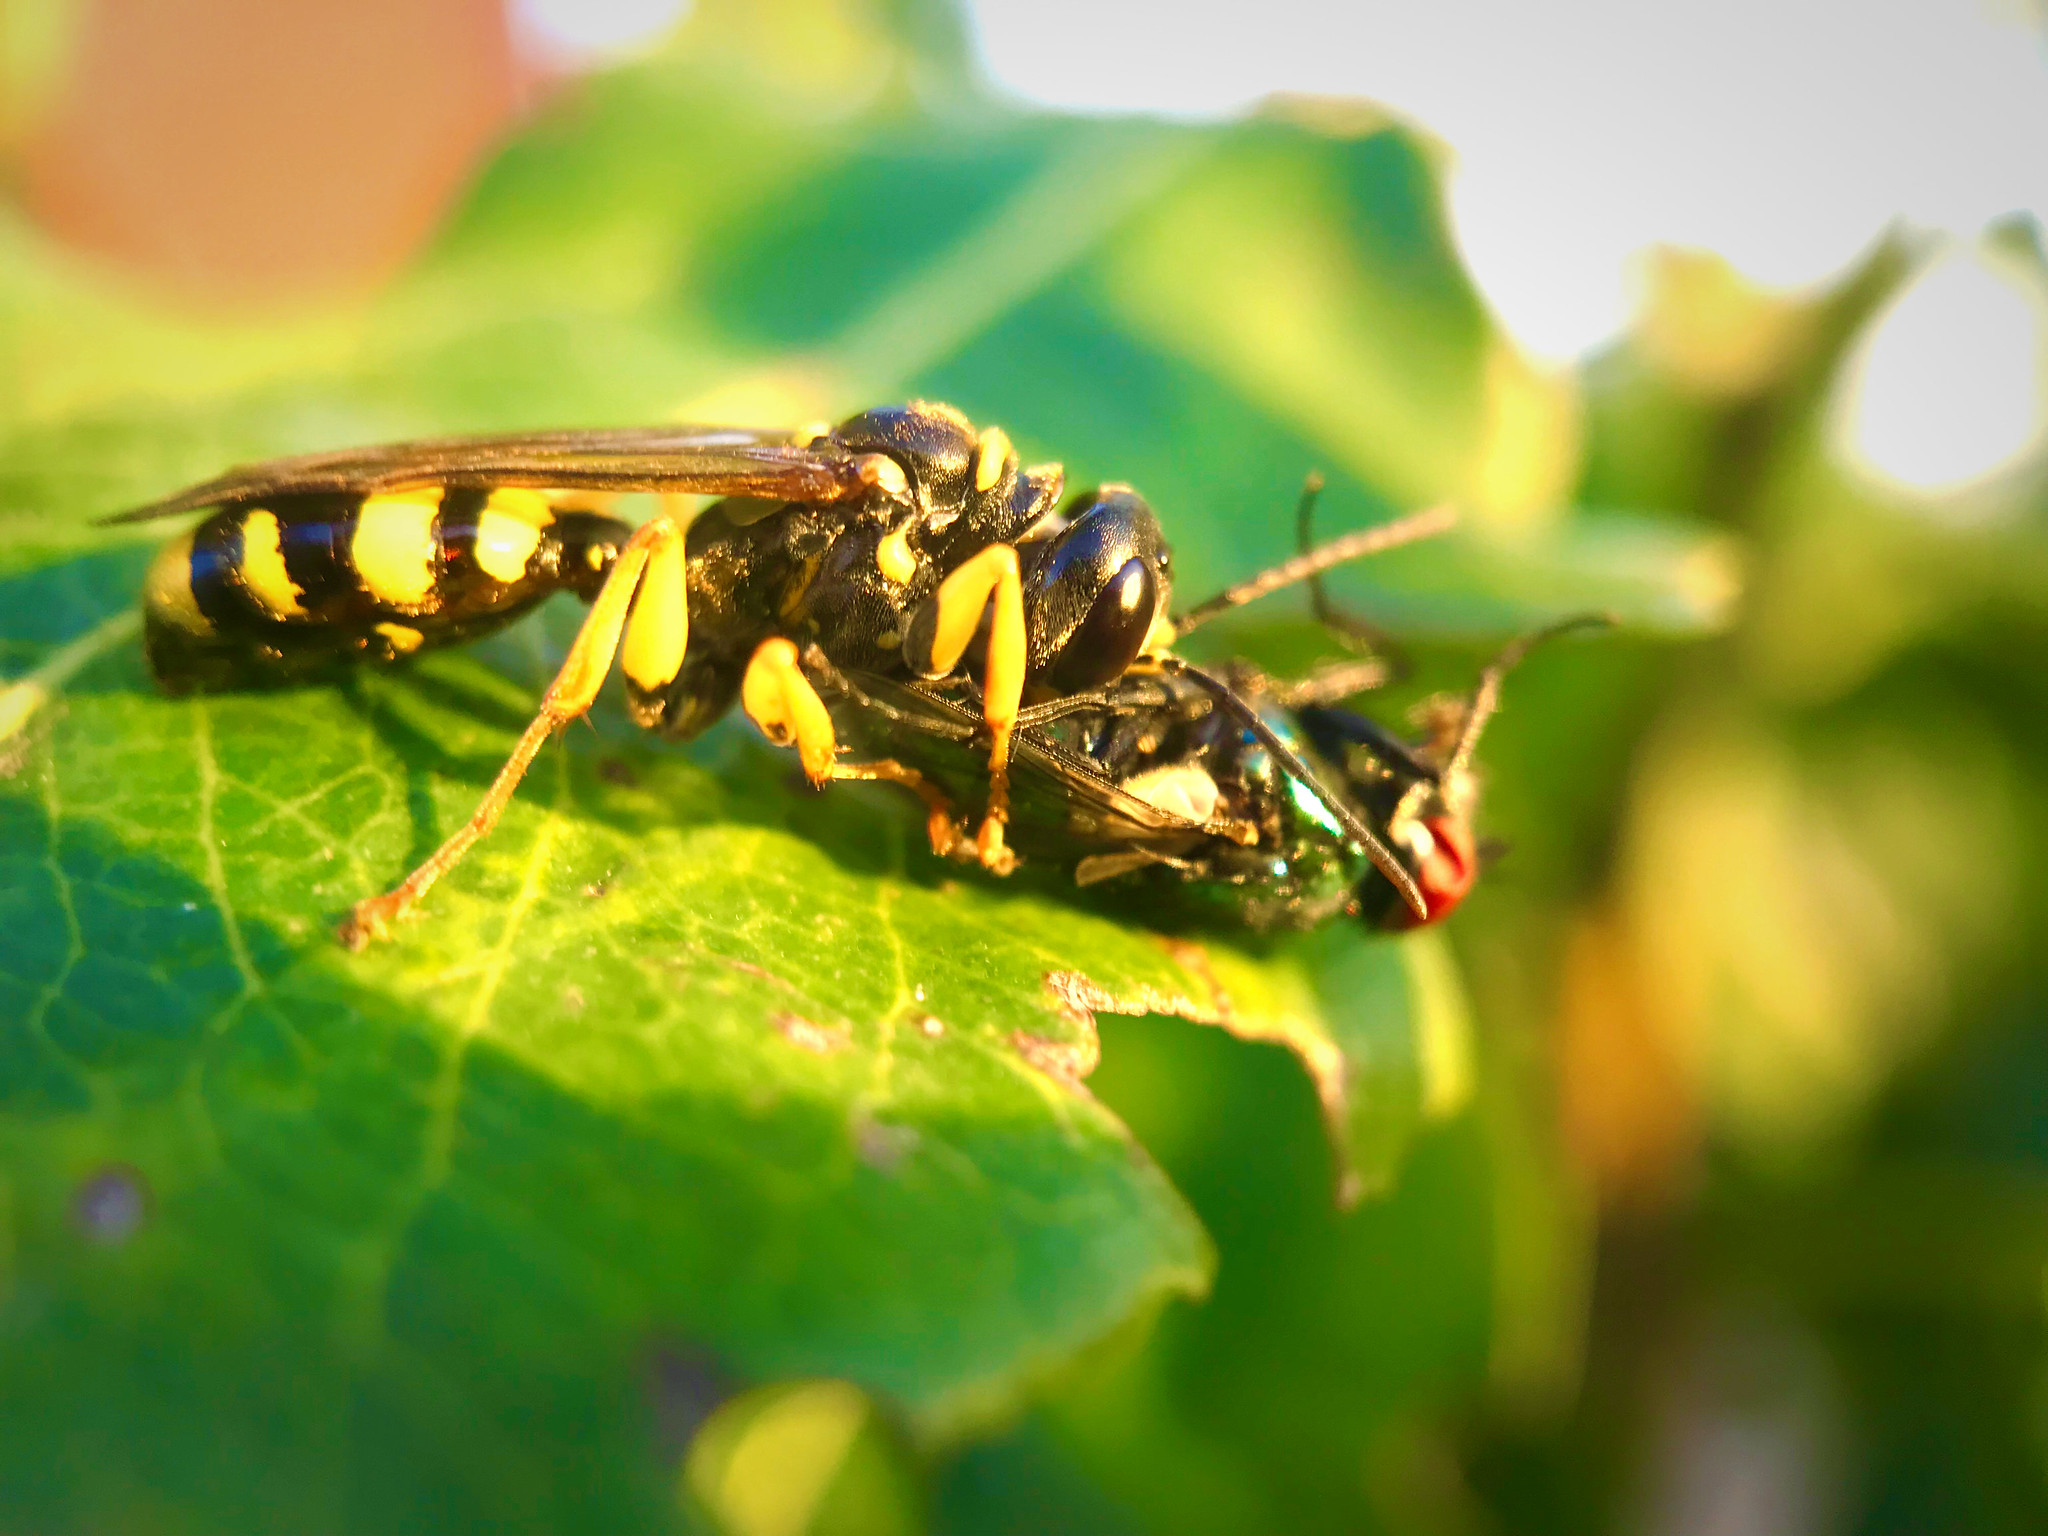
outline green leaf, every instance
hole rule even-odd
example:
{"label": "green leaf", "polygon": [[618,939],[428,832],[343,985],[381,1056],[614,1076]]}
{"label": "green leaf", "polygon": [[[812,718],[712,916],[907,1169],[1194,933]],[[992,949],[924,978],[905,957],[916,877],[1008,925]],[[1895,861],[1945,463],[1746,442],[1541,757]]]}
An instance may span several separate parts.
{"label": "green leaf", "polygon": [[[462,654],[294,694],[166,700],[143,675],[132,608],[148,548],[85,521],[241,459],[430,431],[716,416],[795,421],[915,393],[950,399],[1087,479],[1133,479],[1163,508],[1192,594],[1289,552],[1293,486],[1323,459],[1333,528],[1470,485],[1497,438],[1489,389],[1501,349],[1448,253],[1427,146],[1388,127],[1345,138],[1276,122],[1219,130],[1017,116],[980,104],[937,122],[892,96],[850,106],[815,78],[737,88],[725,34],[705,30],[700,53],[600,80],[505,152],[435,253],[365,309],[238,327],[178,317],[103,285],[15,228],[0,243],[0,343],[18,366],[0,415],[0,1013],[0,1515],[24,1528],[673,1527],[681,1444],[724,1390],[787,1377],[847,1377],[929,1439],[987,1423],[1100,1339],[1209,1283],[1211,1244],[1178,1192],[1084,1083],[1099,1053],[1093,1013],[1168,1013],[1288,1047],[1310,1072],[1335,1154],[1315,1199],[1387,1188],[1418,1128],[1462,1104],[1470,1044],[1454,968],[1439,941],[1378,942],[1342,927],[1282,944],[1152,932],[1079,903],[1058,879],[955,877],[925,854],[908,807],[880,792],[800,789],[788,759],[733,722],[681,750],[634,736],[611,698],[542,758],[500,825],[394,942],[353,957],[330,937],[350,901],[387,886],[472,810],[562,655],[573,605]],[[1320,291],[1347,316],[1327,337],[1200,323],[1230,298],[1233,253],[1188,242],[1236,227],[1282,247],[1310,208],[1330,225]],[[1410,585],[1453,630],[1577,603],[1589,569],[1565,519],[1549,571],[1418,554]],[[1629,569],[1645,592],[1678,589],[1699,540],[1678,528]],[[1365,573],[1346,592],[1396,601]]]}
{"label": "green leaf", "polygon": [[[269,1409],[305,1430],[368,1391],[402,1422],[423,1369],[510,1413],[534,1377],[570,1360],[624,1369],[672,1339],[710,1353],[741,1380],[793,1373],[850,1375],[937,1426],[996,1403],[1014,1382],[1168,1292],[1202,1288],[1207,1244],[1171,1188],[1076,1082],[1094,1061],[1093,1025],[1045,981],[1079,963],[1111,995],[1176,994],[1189,985],[1156,943],[1058,905],[906,874],[906,819],[793,796],[783,756],[734,732],[712,745],[721,772],[625,739],[576,741],[548,755],[497,833],[400,941],[354,958],[329,938],[337,907],[381,883],[462,814],[509,745],[524,699],[501,677],[467,656],[338,692],[180,702],[154,698],[125,646],[74,679],[60,716],[34,732],[6,797],[9,919],[1,944],[10,1204],[25,1233],[10,1276],[14,1301],[45,1292],[85,1309],[89,1347],[144,1349],[166,1324],[229,1361],[252,1312],[311,1350],[301,1391]],[[149,1215],[103,1253],[79,1192],[115,1166],[141,1190]],[[50,1379],[13,1370],[9,1423],[48,1427]],[[160,1440],[191,1408],[115,1399],[101,1410]],[[7,612],[41,608],[49,582],[9,583]]]}

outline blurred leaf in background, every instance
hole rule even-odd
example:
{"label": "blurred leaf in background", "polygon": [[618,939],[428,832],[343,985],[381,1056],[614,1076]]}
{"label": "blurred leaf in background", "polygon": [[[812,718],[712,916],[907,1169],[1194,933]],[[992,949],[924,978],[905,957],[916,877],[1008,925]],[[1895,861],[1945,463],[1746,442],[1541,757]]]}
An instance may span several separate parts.
{"label": "blurred leaf in background", "polygon": [[[1668,669],[1615,793],[1612,853],[1562,946],[1554,1051],[1560,1135],[1606,1215],[1585,1384],[1573,1415],[1496,1429],[1474,1458],[1494,1496],[1549,1529],[1620,1515],[1670,1529],[2032,1530],[2044,1513],[2042,1273],[2048,1255],[2040,1028],[2048,993],[2035,943],[2043,921],[2040,669],[2048,595],[2041,438],[2047,299],[2036,231],[2016,220],[1973,246],[1899,230],[1825,291],[1759,291],[1711,257],[1667,251],[1654,259],[1633,334],[1587,364],[1587,496],[1689,509],[1743,539],[1751,584],[1741,623]],[[2018,348],[2029,419],[1959,416]],[[1633,1490],[1597,1470],[1617,1457],[1636,1469]]]}
{"label": "blurred leaf in background", "polygon": [[[545,85],[491,15],[444,10],[469,83],[442,136],[482,143],[523,95],[545,98],[482,168],[427,249],[380,283],[435,201],[431,158],[376,139],[272,199],[327,197],[381,145],[420,175],[341,251],[265,243],[241,294],[216,255],[91,236],[35,177],[121,118],[26,101],[7,139],[43,221],[0,225],[0,862],[0,1517],[33,1528],[452,1527],[945,1532],[2038,1527],[2048,1446],[2040,969],[2042,500],[2038,444],[1985,484],[1903,490],[1861,448],[1884,321],[1937,254],[1901,234],[1826,293],[1762,293],[1707,256],[1660,258],[1631,337],[1575,374],[1531,362],[1473,292],[1446,230],[1443,145],[1369,107],[1294,99],[1227,127],[1035,114],[988,95],[944,6],[703,3],[654,57]],[[1190,595],[1289,554],[1300,476],[1323,469],[1332,531],[1447,498],[1468,510],[1462,534],[1337,576],[1340,600],[1411,640],[1419,664],[1382,716],[1464,685],[1502,636],[1559,612],[1614,608],[1629,631],[1530,663],[1487,745],[1486,831],[1509,846],[1446,940],[1159,938],[1040,880],[949,879],[887,796],[796,791],[785,759],[733,724],[682,750],[638,740],[609,701],[544,760],[492,840],[394,946],[353,959],[325,937],[337,911],[430,848],[493,772],[575,625],[574,608],[416,669],[283,696],[163,701],[142,672],[131,604],[148,551],[86,521],[242,459],[430,432],[668,420],[807,421],[914,394],[950,400],[1084,483],[1129,479],[1162,509]],[[1297,667],[1327,648],[1297,595],[1220,623],[1209,649]],[[2015,227],[1980,254],[2022,305],[2041,303],[2039,245]],[[283,23],[192,54],[195,70],[310,47]],[[5,35],[90,41],[116,5]],[[378,119],[419,95],[397,75],[378,84]],[[240,234],[223,190],[204,232]],[[191,131],[234,136],[228,106]]]}

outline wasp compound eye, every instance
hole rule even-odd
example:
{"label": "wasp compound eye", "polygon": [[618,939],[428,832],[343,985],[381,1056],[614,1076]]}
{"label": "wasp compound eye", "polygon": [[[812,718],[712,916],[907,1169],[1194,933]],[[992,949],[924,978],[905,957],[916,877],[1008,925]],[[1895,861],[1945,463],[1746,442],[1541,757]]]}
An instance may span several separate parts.
{"label": "wasp compound eye", "polygon": [[1075,693],[1099,687],[1121,675],[1135,660],[1151,627],[1157,604],[1158,584],[1151,568],[1139,557],[1131,557],[1120,566],[1052,660],[1045,680],[1059,693]]}
{"label": "wasp compound eye", "polygon": [[1024,577],[1030,671],[1033,680],[1061,692],[1083,691],[1116,679],[1137,658],[1167,595],[1161,571],[1164,543],[1150,505],[1127,487],[1111,486],[1075,499],[1083,509],[1053,536],[1024,547],[1028,564]]}

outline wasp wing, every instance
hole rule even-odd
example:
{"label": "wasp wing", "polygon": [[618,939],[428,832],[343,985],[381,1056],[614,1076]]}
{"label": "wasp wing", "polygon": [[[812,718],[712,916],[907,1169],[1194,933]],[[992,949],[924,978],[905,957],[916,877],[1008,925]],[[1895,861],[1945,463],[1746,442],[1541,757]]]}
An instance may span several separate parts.
{"label": "wasp wing", "polygon": [[840,501],[860,493],[859,457],[828,439],[800,445],[794,433],[727,428],[670,426],[636,429],[547,432],[440,438],[309,454],[240,467],[150,504],[100,521],[104,524],[139,522],[213,506],[242,505],[280,495],[314,492],[366,494],[417,486],[669,492],[816,502]]}
{"label": "wasp wing", "polygon": [[[1020,727],[1012,737],[1009,776],[1010,802],[1009,841],[1028,857],[1052,860],[1079,859],[1126,851],[1175,860],[1213,838],[1213,830],[1126,793],[1089,761],[1029,727]],[[936,784],[962,812],[970,813],[986,801],[989,784],[987,743],[980,713],[924,689],[869,672],[841,673],[812,653],[806,667],[832,715],[836,732],[855,760],[892,759]]]}

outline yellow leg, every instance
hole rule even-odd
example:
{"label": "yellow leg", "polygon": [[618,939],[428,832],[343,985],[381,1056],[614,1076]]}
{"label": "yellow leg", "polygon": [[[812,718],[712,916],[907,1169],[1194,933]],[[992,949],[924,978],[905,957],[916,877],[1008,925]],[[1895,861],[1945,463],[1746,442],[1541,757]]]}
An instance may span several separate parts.
{"label": "yellow leg", "polygon": [[989,545],[948,575],[934,596],[938,612],[930,662],[936,673],[950,672],[974,636],[984,608],[994,598],[983,692],[984,716],[991,735],[990,768],[991,787],[987,811],[975,840],[983,866],[1005,875],[1015,867],[1015,858],[1005,847],[1003,830],[1008,814],[1008,764],[1010,741],[1021,702],[1027,657],[1018,557],[1012,545]]}
{"label": "yellow leg", "polygon": [[795,744],[808,779],[816,788],[833,781],[877,781],[897,784],[915,792],[927,807],[927,832],[934,852],[943,857],[955,855],[965,836],[943,791],[916,771],[889,758],[860,764],[838,762],[836,736],[827,709],[798,663],[795,645],[787,639],[775,638],[758,646],[742,679],[742,706],[769,739],[782,747]]}
{"label": "yellow leg", "polygon": [[492,828],[539,749],[556,729],[583,714],[594,700],[609,671],[650,562],[680,562],[684,530],[667,516],[657,516],[637,530],[624,548],[530,724],[469,820],[391,892],[359,902],[338,930],[341,941],[351,949],[362,949],[371,939],[388,935],[390,924],[402,916]]}
{"label": "yellow leg", "polygon": [[926,806],[928,835],[933,852],[940,857],[960,856],[965,836],[951,803],[940,789],[916,771],[888,758],[866,763],[835,763],[831,773],[832,779],[850,781],[879,781],[897,784],[914,792]]}
{"label": "yellow leg", "polygon": [[821,787],[835,776],[837,743],[829,712],[798,664],[796,646],[785,638],[774,638],[761,642],[750,659],[741,683],[741,702],[746,713],[772,742],[784,746],[795,744],[805,774],[814,787]]}
{"label": "yellow leg", "polygon": [[675,680],[685,661],[688,637],[687,566],[684,540],[679,536],[650,551],[639,591],[624,628],[618,659],[621,669],[637,688],[649,693],[659,693]]}

